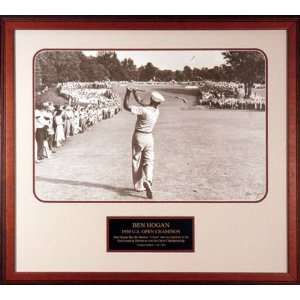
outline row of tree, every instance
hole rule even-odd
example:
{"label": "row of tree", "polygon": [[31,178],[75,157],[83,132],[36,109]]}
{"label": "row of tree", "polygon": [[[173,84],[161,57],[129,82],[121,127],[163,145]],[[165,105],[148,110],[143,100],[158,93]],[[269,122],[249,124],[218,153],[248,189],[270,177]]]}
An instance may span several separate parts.
{"label": "row of tree", "polygon": [[193,68],[186,66],[181,70],[172,71],[167,69],[162,70],[155,66],[150,62],[143,66],[137,67],[132,58],[127,58],[121,61],[118,58],[116,53],[112,51],[108,52],[99,52],[97,56],[86,56],[80,51],[42,51],[36,56],[35,63],[36,86],[49,85],[60,82],[73,81],[99,81],[109,79],[113,81],[147,81],[151,80],[158,81],[170,81],[174,80],[178,82],[187,81],[212,80],[215,81],[235,81],[243,83],[245,87],[247,95],[254,83],[264,83],[265,79],[265,60],[263,55],[257,51],[225,51],[223,54],[226,63],[222,65],[211,68]]}

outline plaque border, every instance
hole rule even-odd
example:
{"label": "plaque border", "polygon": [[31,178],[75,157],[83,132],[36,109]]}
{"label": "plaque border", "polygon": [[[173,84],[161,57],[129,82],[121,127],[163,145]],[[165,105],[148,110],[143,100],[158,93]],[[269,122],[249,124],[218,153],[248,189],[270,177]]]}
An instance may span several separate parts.
{"label": "plaque border", "polygon": [[[193,216],[167,216],[163,215],[165,216],[107,216],[106,219],[106,252],[109,253],[123,253],[128,252],[145,253],[194,253],[195,251],[195,217]],[[192,249],[182,250],[181,249],[175,250],[155,250],[151,249],[135,250],[113,250],[109,248],[109,221],[112,220],[118,220],[120,219],[145,219],[143,220],[150,219],[162,219],[166,220],[170,219],[185,220],[191,220],[192,224]]]}

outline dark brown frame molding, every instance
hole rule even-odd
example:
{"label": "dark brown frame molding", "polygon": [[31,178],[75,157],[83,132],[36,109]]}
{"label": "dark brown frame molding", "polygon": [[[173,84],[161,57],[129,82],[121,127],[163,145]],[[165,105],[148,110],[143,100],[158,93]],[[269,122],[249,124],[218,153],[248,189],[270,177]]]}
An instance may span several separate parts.
{"label": "dark brown frame molding", "polygon": [[[291,284],[300,283],[299,268],[299,203],[298,194],[299,190],[298,179],[298,125],[299,119],[297,115],[298,107],[297,99],[298,93],[297,86],[299,67],[299,17],[262,16],[234,17],[229,16],[207,17],[192,16],[188,17],[178,16],[152,16],[129,17],[125,16],[79,17],[8,17],[0,17],[1,25],[1,123],[1,226],[0,240],[1,248],[0,282],[8,284],[68,284],[97,284],[125,284],[143,284],[166,283],[170,284],[221,283],[239,284],[244,283],[256,284],[267,283],[280,283]],[[14,30],[38,30],[97,30],[190,30],[282,30],[286,30],[288,35],[287,45],[288,53],[287,63],[288,67],[288,120],[287,124],[288,142],[288,166],[287,170],[288,186],[288,273],[145,273],[105,273],[101,272],[85,273],[45,272],[16,272],[15,267],[15,129],[15,113],[14,93],[15,86],[14,75]]]}

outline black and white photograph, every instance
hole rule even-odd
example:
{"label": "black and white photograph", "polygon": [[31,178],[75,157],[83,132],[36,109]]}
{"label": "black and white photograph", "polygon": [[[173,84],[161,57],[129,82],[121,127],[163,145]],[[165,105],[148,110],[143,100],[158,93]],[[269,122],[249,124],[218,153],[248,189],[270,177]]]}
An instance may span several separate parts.
{"label": "black and white photograph", "polygon": [[59,202],[261,202],[267,194],[267,87],[267,56],[258,49],[111,49],[41,49],[34,57],[33,133],[34,163],[34,194],[40,201]]}

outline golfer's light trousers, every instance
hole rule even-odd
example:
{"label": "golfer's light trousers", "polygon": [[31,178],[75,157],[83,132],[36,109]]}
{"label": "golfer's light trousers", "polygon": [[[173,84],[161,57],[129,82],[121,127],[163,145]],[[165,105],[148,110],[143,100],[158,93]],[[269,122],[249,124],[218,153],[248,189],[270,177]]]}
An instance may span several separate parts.
{"label": "golfer's light trousers", "polygon": [[154,154],[154,144],[153,137],[152,133],[146,133],[134,132],[132,139],[132,174],[133,182],[135,190],[144,190],[143,183],[145,179],[152,182],[153,176]]}

